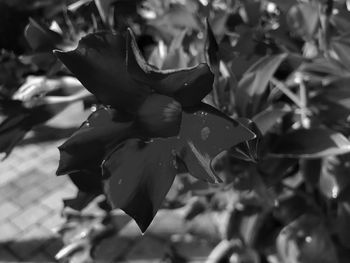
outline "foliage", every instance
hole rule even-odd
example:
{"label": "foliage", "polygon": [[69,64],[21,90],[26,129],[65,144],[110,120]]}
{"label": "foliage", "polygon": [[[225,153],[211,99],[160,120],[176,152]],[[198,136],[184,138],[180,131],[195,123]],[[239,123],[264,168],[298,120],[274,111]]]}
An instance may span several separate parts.
{"label": "foliage", "polygon": [[[46,114],[53,105],[34,96],[27,101],[14,100],[15,91],[25,80],[26,76],[34,74],[60,79],[64,76],[75,76],[94,97],[96,105],[88,120],[59,148],[61,156],[57,173],[69,175],[80,191],[76,200],[66,203],[78,210],[82,209],[96,196],[103,192],[112,208],[120,208],[133,217],[144,233],[159,209],[184,207],[194,195],[202,200],[192,207],[186,217],[187,222],[203,218],[213,211],[222,218],[217,225],[222,240],[207,262],[282,262],[287,263],[332,262],[347,262],[350,256],[349,221],[349,161],[350,151],[349,112],[350,46],[348,29],[350,25],[349,1],[246,0],[128,1],[101,1],[81,0],[65,5],[52,5],[53,13],[44,21],[30,20],[24,33],[30,48],[18,58],[4,50],[0,59],[11,61],[0,74],[1,113],[4,118],[0,125],[0,150],[7,154],[33,125],[41,124],[58,112]],[[48,98],[49,92],[39,91],[41,98]],[[61,85],[58,90],[69,90],[70,85]]]}

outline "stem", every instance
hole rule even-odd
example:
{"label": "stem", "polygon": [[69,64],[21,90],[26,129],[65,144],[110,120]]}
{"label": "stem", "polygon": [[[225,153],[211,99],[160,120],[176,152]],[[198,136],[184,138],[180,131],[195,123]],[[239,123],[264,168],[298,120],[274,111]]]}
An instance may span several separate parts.
{"label": "stem", "polygon": [[285,84],[275,78],[271,78],[271,80],[270,81],[285,95],[299,107],[301,108],[302,106],[300,99],[292,92],[291,92]]}
{"label": "stem", "polygon": [[303,128],[308,129],[310,128],[310,121],[307,115],[307,92],[305,84],[301,79],[299,86],[300,95],[300,99],[301,105],[300,110],[301,124]]}

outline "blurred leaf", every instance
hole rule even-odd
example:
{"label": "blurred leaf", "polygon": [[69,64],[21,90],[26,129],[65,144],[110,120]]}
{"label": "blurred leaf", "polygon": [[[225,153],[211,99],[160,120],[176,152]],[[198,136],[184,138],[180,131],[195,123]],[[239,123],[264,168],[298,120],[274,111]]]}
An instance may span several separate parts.
{"label": "blurred leaf", "polygon": [[347,33],[338,37],[336,37],[331,40],[331,48],[333,49],[337,56],[337,58],[349,71],[350,67],[350,54],[349,56],[350,48],[350,34]]}
{"label": "blurred leaf", "polygon": [[350,248],[350,230],[349,232],[350,226],[350,204],[347,202],[339,202],[338,207],[336,220],[334,221],[337,237],[338,237],[341,244],[347,248]]}
{"label": "blurred leaf", "polygon": [[320,190],[326,197],[331,198],[337,198],[341,194],[344,189],[350,185],[350,178],[349,174],[350,170],[350,157],[349,153],[344,155],[334,156],[329,156],[323,159],[322,168],[319,184]]}
{"label": "blurred leaf", "polygon": [[94,0],[96,6],[98,10],[103,22],[106,24],[111,13],[110,12],[110,8],[112,3],[118,0]]}
{"label": "blurred leaf", "polygon": [[238,87],[236,93],[236,105],[238,113],[242,117],[252,117],[258,113],[263,109],[265,105],[265,101],[263,101],[264,96],[266,96],[269,81],[273,75],[287,55],[285,54],[279,54],[281,55],[267,56],[261,59],[252,66],[247,70],[242,78],[239,82]]}
{"label": "blurred leaf", "polygon": [[276,104],[262,111],[256,115],[254,116],[253,120],[259,129],[262,135],[265,135],[272,127],[278,123],[281,118],[287,114],[291,112],[291,108],[286,104]]}
{"label": "blurred leaf", "polygon": [[312,263],[316,262],[325,263],[334,263],[338,262],[335,248],[333,243],[326,228],[318,217],[311,215],[303,215],[282,229],[277,239],[277,251],[283,262],[294,263]]}
{"label": "blurred leaf", "polygon": [[308,41],[314,38],[319,25],[319,18],[318,3],[300,3],[295,5],[289,9],[287,16],[287,20],[288,24],[293,31],[298,35]]}
{"label": "blurred leaf", "polygon": [[274,143],[271,150],[271,155],[277,157],[300,158],[317,158],[324,157],[330,155],[336,155],[345,153],[350,152],[350,143],[346,137],[340,133],[328,129],[320,128],[313,128],[309,129],[300,129],[285,133],[277,138]]}

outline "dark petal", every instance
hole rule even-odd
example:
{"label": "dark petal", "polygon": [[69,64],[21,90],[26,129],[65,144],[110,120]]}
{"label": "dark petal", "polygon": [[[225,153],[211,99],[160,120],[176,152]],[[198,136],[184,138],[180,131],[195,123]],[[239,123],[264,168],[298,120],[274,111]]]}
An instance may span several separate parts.
{"label": "dark petal", "polygon": [[86,193],[97,194],[101,194],[102,192],[102,172],[100,166],[96,166],[82,171],[71,173],[69,175],[70,179],[79,190],[80,191]]}
{"label": "dark petal", "polygon": [[206,25],[207,33],[205,46],[206,50],[206,54],[208,63],[215,74],[219,74],[219,66],[220,60],[218,56],[219,48],[218,44],[215,38],[214,34],[210,25],[208,19],[206,19]]}
{"label": "dark petal", "polygon": [[107,197],[113,208],[120,208],[135,219],[141,230],[145,232],[160,207],[162,202],[170,188],[177,172],[176,157],[173,150],[173,139],[158,139],[145,143],[136,139],[129,139],[125,144],[118,148],[107,157],[103,164],[103,176],[109,178],[105,180],[105,190]]}
{"label": "dark petal", "polygon": [[44,51],[51,52],[56,46],[62,42],[62,36],[46,27],[46,26],[40,24],[36,21],[30,18],[29,20],[29,24],[26,26],[24,34],[27,41],[31,47],[34,51]]}
{"label": "dark petal", "polygon": [[148,137],[167,137],[176,136],[180,129],[182,112],[181,105],[177,101],[170,97],[158,94],[154,94],[149,96],[140,107],[137,113],[138,128],[140,129],[148,135]]}
{"label": "dark petal", "polygon": [[131,122],[122,122],[114,119],[115,114],[114,111],[102,108],[91,115],[88,119],[64,144],[59,147],[60,153],[60,159],[57,174],[60,175],[84,170],[88,166],[98,166],[102,161],[103,157],[108,149],[122,140],[134,135]]}
{"label": "dark petal", "polygon": [[228,117],[214,108],[206,104],[202,103],[199,107],[193,108],[192,110],[183,112],[181,129],[179,135],[181,143],[180,148],[178,149],[180,157],[185,163],[190,173],[196,178],[214,183],[220,179],[214,174],[211,166],[211,162],[213,158],[226,149],[245,141],[255,138],[255,134],[242,125],[238,122]]}
{"label": "dark petal", "polygon": [[147,87],[134,81],[129,75],[126,68],[126,58],[125,39],[121,34],[101,33],[96,33],[85,36],[79,43],[77,49],[67,52],[55,51],[56,55],[77,78],[81,81],[83,85],[101,101],[104,105],[109,105],[122,111],[133,113],[139,105],[146,97],[150,91]]}
{"label": "dark petal", "polygon": [[128,73],[137,80],[150,86],[157,92],[161,94],[173,97],[181,103],[182,107],[189,107],[198,105],[203,98],[212,90],[214,76],[207,64],[202,63],[194,67],[180,70],[159,70],[148,64],[144,59],[138,47],[134,36],[131,30],[129,30],[128,40],[127,63]]}

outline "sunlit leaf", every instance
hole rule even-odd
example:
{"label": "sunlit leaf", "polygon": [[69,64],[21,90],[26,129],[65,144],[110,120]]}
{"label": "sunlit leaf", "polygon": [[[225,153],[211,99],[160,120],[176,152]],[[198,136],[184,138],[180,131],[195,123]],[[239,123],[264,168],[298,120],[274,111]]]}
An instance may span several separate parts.
{"label": "sunlit leaf", "polygon": [[286,57],[286,54],[279,54],[281,55],[267,56],[261,59],[252,66],[247,70],[242,78],[239,82],[238,87],[236,93],[236,104],[237,110],[242,117],[252,117],[259,112],[264,105],[265,101],[262,101],[267,90],[269,81],[279,66]]}

